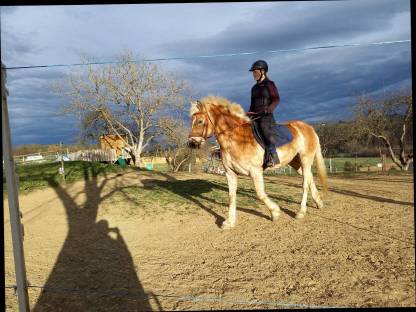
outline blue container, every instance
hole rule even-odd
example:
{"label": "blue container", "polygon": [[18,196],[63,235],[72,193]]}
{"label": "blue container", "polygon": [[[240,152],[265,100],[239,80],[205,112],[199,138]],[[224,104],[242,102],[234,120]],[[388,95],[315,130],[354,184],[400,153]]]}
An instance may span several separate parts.
{"label": "blue container", "polygon": [[149,164],[145,164],[145,167],[146,169],[151,171],[152,169],[153,171],[153,164],[151,163],[147,163]]}

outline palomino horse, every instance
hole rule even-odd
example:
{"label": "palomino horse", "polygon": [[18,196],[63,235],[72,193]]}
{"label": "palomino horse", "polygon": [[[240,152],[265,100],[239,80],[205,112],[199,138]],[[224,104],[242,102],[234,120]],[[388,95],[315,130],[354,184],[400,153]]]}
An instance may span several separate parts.
{"label": "palomino horse", "polygon": [[[222,160],[226,173],[229,189],[229,215],[222,225],[222,229],[234,228],[236,221],[236,206],[237,174],[252,176],[257,195],[265,204],[271,212],[271,220],[276,220],[281,212],[279,206],[267,196],[264,189],[263,170],[263,164],[264,150],[256,140],[251,128],[251,121],[246,115],[240,104],[232,103],[223,97],[209,96],[191,103],[190,115],[192,116],[192,126],[188,141],[190,147],[197,148],[208,138],[214,135],[219,143],[222,155]],[[299,174],[303,175],[303,195],[300,210],[295,217],[299,219],[304,217],[307,209],[307,194],[309,189],[318,208],[323,208],[323,203],[315,185],[311,169],[315,156],[318,174],[325,193],[327,188],[326,178],[326,171],[317,134],[311,126],[301,121],[291,121],[286,124],[293,135],[293,140],[289,143],[277,148],[277,153],[281,163],[271,168],[278,168],[290,164]]]}

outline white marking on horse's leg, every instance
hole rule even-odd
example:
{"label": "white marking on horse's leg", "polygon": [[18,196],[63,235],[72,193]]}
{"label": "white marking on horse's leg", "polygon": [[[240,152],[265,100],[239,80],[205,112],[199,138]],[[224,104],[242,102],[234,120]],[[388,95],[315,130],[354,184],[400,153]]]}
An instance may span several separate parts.
{"label": "white marking on horse's leg", "polygon": [[278,205],[267,196],[264,189],[264,185],[263,172],[259,171],[258,172],[256,171],[257,172],[252,172],[251,174],[255,187],[258,198],[263,201],[266,206],[267,206],[271,213],[271,217],[272,221],[276,221],[280,214],[280,209]]}
{"label": "white marking on horse's leg", "polygon": [[311,177],[310,182],[310,188],[312,196],[318,208],[323,208],[323,202],[320,197],[319,193],[316,187],[313,177]]}
{"label": "white marking on horse's leg", "polygon": [[307,208],[306,204],[307,202],[307,196],[309,187],[309,183],[311,176],[311,170],[309,165],[307,168],[303,167],[303,195],[301,204],[301,208],[299,212],[297,213],[296,218],[299,219],[303,218],[305,216]]}
{"label": "white marking on horse's leg", "polygon": [[237,180],[237,176],[233,171],[229,170],[227,170],[226,175],[228,183],[229,191],[229,214],[228,219],[224,221],[221,227],[223,229],[229,229],[235,226],[236,220],[236,202]]}

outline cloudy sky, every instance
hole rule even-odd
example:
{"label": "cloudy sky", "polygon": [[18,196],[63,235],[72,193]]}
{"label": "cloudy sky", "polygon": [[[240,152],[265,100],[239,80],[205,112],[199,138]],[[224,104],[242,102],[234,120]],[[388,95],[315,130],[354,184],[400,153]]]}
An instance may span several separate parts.
{"label": "cloudy sky", "polygon": [[[269,76],[277,85],[282,100],[274,114],[278,121],[298,119],[313,123],[317,122],[346,120],[352,117],[352,108],[358,95],[365,93],[377,96],[387,91],[411,86],[411,46],[410,42],[381,45],[367,45],[370,43],[411,39],[410,12],[410,0],[352,0],[348,1],[312,1],[217,3],[40,6],[1,7],[1,58],[6,67],[78,63],[83,56],[100,61],[110,61],[128,50],[139,58],[147,59],[185,57],[184,60],[159,61],[159,65],[188,81],[199,97],[210,94],[221,95],[239,103],[247,110],[249,106],[251,88],[254,82],[248,69],[255,60],[264,58],[269,64]],[[7,71],[8,102],[13,145],[37,143],[48,144],[62,142],[72,144],[78,135],[78,121],[72,117],[60,117],[57,112],[65,100],[49,90],[50,81],[61,79],[75,67],[53,67],[49,68],[12,70]],[[271,51],[343,44],[363,44],[359,46],[271,53]],[[244,52],[259,52],[254,54],[205,58],[191,58],[195,56]]]}

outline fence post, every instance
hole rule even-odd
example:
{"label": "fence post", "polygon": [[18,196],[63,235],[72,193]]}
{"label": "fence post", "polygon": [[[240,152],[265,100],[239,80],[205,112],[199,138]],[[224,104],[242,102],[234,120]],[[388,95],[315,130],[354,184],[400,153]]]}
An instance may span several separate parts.
{"label": "fence post", "polygon": [[64,164],[63,155],[62,142],[60,142],[61,159],[61,167],[60,172],[62,176],[63,180],[64,184],[65,182],[65,177]]}
{"label": "fence post", "polygon": [[357,151],[355,154],[355,172],[358,172],[357,161]]}
{"label": "fence post", "polygon": [[329,158],[329,165],[330,173],[332,173],[332,158]]}
{"label": "fence post", "polygon": [[7,99],[8,91],[5,84],[6,76],[6,70],[4,65],[1,61],[2,110],[2,129],[3,133],[2,137],[3,157],[7,186],[11,228],[12,236],[14,258],[17,289],[19,312],[29,312],[29,306],[27,284],[25,262],[23,244],[23,227],[20,221],[21,215],[19,208],[17,182],[15,170],[15,166],[12,154],[11,139],[7,103]]}

